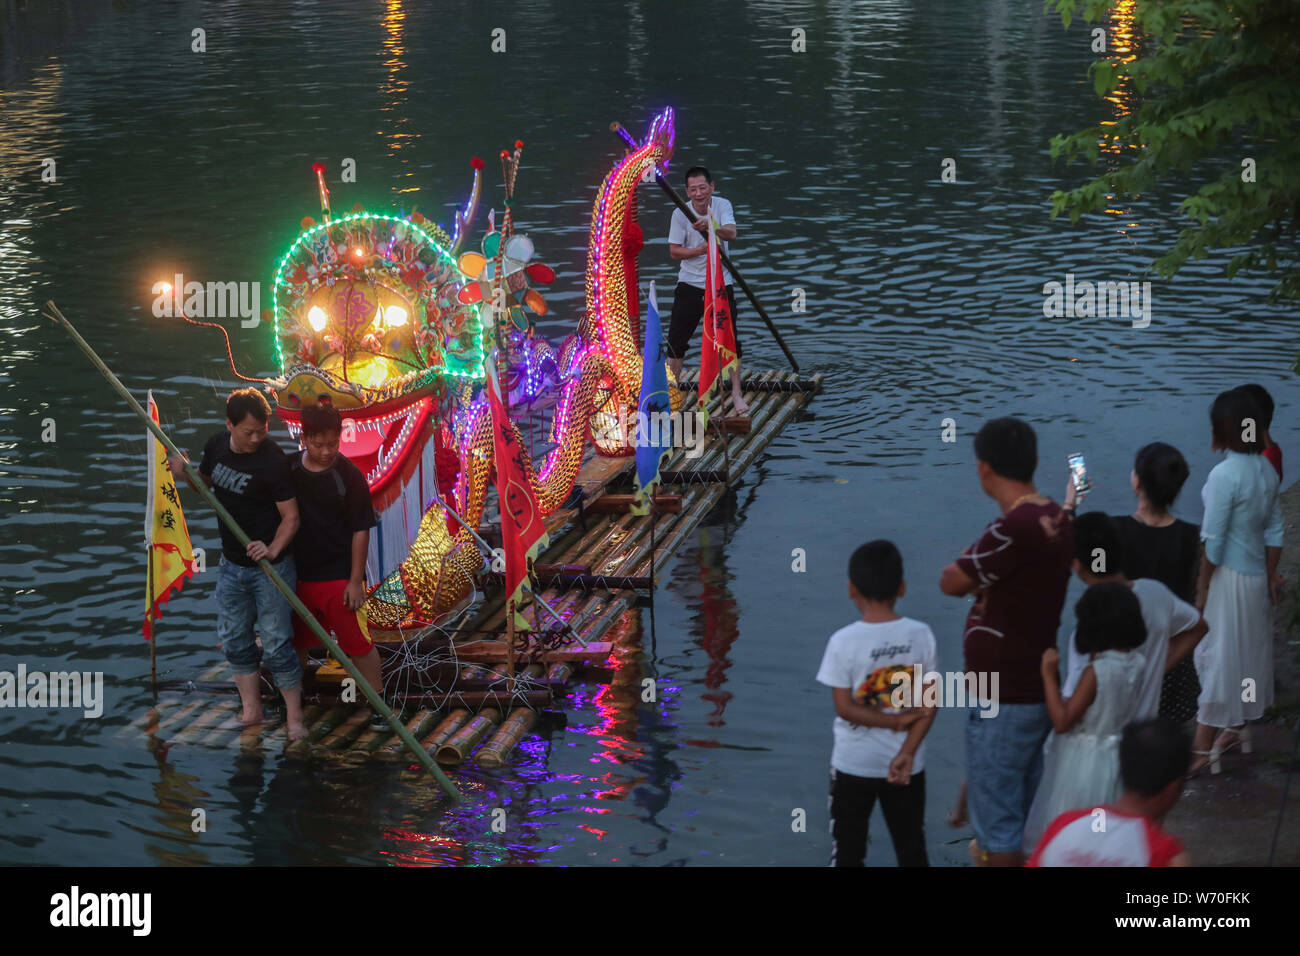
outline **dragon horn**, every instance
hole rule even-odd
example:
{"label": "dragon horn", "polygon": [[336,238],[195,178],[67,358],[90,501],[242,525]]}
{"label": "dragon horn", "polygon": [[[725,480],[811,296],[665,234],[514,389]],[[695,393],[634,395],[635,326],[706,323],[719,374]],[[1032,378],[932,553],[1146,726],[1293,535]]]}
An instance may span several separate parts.
{"label": "dragon horn", "polygon": [[455,257],[468,234],[470,224],[476,213],[481,191],[482,171],[484,167],[484,161],[477,157],[473,157],[470,162],[473,169],[473,180],[471,194],[463,210],[457,210],[455,214],[455,232],[449,253]]}
{"label": "dragon horn", "polygon": [[327,224],[330,220],[329,190],[324,180],[325,164],[321,162],[315,162],[312,168],[316,175],[317,179],[323,218]]}

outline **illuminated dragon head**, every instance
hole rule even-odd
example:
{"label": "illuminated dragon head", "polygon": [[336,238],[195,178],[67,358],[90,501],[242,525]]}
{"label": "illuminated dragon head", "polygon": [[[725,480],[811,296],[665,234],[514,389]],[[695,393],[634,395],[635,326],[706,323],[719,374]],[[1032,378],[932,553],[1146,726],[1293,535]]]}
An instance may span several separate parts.
{"label": "illuminated dragon head", "polygon": [[458,268],[445,232],[422,218],[359,211],[321,223],[304,218],[303,230],[279,264],[273,282],[273,310],[277,354],[283,378],[274,390],[279,412],[296,438],[302,409],[313,404],[332,404],[345,420],[341,449],[364,472],[377,505],[397,494],[432,432],[428,424],[443,396],[465,384],[483,381],[482,329],[477,308],[457,298],[467,279]]}

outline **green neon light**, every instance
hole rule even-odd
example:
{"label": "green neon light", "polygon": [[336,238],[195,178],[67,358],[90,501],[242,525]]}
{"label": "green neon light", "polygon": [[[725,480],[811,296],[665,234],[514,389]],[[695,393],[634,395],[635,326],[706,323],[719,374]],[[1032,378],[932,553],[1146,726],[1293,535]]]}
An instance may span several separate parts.
{"label": "green neon light", "polygon": [[[274,334],[277,360],[283,375],[287,370],[281,338],[279,288],[286,283],[283,274],[298,248],[312,236],[331,227],[361,219],[376,220],[400,224],[415,231],[443,262],[464,278],[455,260],[446,249],[419,225],[406,218],[394,215],[370,213],[362,210],[327,222],[318,223],[300,234],[282,258],[275,271],[272,285]],[[432,377],[450,377],[481,380],[485,377],[484,366],[485,355],[482,343],[484,331],[479,312],[477,308],[470,310],[476,328],[471,340],[478,344],[470,353],[469,365],[465,365],[463,359],[446,354],[447,365],[431,367],[428,371]],[[454,368],[449,364],[454,361],[460,367]]]}

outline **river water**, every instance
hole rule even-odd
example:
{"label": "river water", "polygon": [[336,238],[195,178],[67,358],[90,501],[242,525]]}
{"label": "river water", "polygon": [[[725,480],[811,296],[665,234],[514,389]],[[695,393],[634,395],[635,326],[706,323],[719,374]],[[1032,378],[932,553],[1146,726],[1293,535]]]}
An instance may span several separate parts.
{"label": "river water", "polygon": [[[1199,487],[1212,464],[1206,410],[1215,392],[1250,379],[1267,385],[1280,407],[1273,436],[1296,454],[1295,328],[1258,280],[1223,278],[1224,255],[1189,265],[1174,282],[1151,277],[1146,266],[1177,234],[1176,195],[1157,193],[1074,225],[1050,221],[1048,195],[1086,172],[1050,162],[1048,138],[1133,108],[1130,95],[1098,100],[1086,76],[1091,36],[1082,24],[1067,31],[1035,1],[692,3],[328,3],[0,4],[0,669],[104,671],[105,715],[92,721],[66,710],[0,710],[0,864],[289,863],[824,864],[830,851],[825,819],[831,697],[813,678],[828,634],[855,616],[844,586],[846,557],[859,542],[884,535],[902,547],[910,589],[899,610],[933,626],[943,669],[960,669],[964,603],[938,593],[938,572],[995,513],[976,482],[970,438],[987,417],[1020,414],[1038,428],[1042,487],[1059,496],[1068,452],[1085,451],[1097,488],[1088,505],[1129,511],[1128,469],[1139,445],[1161,439],[1182,448],[1193,473],[1175,513],[1200,521]],[[139,397],[152,387],[174,437],[193,451],[219,425],[230,378],[217,337],[152,317],[150,284],[175,272],[220,281],[268,281],[303,216],[318,212],[310,163],[329,163],[336,207],[415,207],[442,222],[467,191],[469,159],[524,140],[516,219],[558,273],[544,330],[559,340],[580,309],[590,201],[621,146],[607,128],[618,119],[638,134],[664,104],[678,112],[674,178],[695,162],[711,167],[740,224],[734,259],[767,302],[806,374],[823,373],[827,388],[770,448],[729,503],[678,552],[662,581],[642,668],[665,692],[645,705],[633,687],[578,686],[565,729],[527,742],[509,771],[459,773],[471,803],[451,811],[421,776],[305,765],[282,758],[177,747],[157,754],[116,734],[150,705],[148,650],[139,633],[144,442],[137,423],[38,305],[52,297]],[[929,735],[927,827],[932,863],[964,866],[968,832],[943,826],[962,771],[960,714],[942,712]],[[189,678],[216,660],[211,571],[173,599],[159,628],[159,670]],[[1153,280],[1151,325],[1138,329],[1126,318],[1044,318],[1044,282]],[[670,288],[666,202],[646,187],[642,276]],[[230,323],[236,361],[253,375],[274,371],[269,332]],[[743,303],[739,323],[752,368],[780,367],[782,355]],[[195,545],[217,548],[215,518],[194,498],[186,501]],[[878,816],[868,864],[894,863]],[[1123,2],[1109,25],[1113,44],[1129,31]],[[342,158],[356,159],[356,184],[336,181]],[[507,808],[507,833],[491,832],[493,808]],[[206,810],[207,832],[191,831],[193,809]],[[493,29],[505,29],[506,52],[492,53]],[[206,53],[191,51],[193,29],[205,30]],[[805,549],[806,572],[792,571],[793,549]],[[806,51],[792,51],[793,29],[805,30]],[[501,204],[491,177],[485,205]],[[941,440],[949,417],[958,441]]]}

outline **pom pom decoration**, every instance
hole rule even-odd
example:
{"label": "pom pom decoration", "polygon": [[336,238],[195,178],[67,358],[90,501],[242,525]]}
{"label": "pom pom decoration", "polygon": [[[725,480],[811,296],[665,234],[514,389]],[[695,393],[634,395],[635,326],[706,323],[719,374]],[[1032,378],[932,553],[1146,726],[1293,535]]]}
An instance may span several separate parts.
{"label": "pom pom decoration", "polygon": [[476,170],[481,170],[485,168],[485,163],[480,157],[471,157],[471,167]]}
{"label": "pom pom decoration", "polygon": [[316,225],[314,218],[307,216],[300,221],[300,226],[303,231],[305,231]]}
{"label": "pom pom decoration", "polygon": [[326,168],[325,164],[322,162],[317,162],[313,164],[312,169],[314,173],[321,174],[325,172]]}

